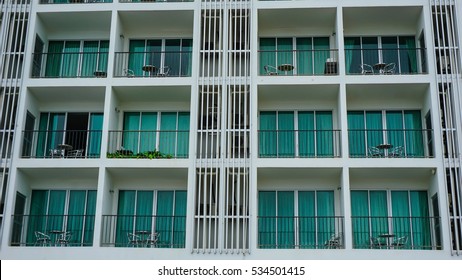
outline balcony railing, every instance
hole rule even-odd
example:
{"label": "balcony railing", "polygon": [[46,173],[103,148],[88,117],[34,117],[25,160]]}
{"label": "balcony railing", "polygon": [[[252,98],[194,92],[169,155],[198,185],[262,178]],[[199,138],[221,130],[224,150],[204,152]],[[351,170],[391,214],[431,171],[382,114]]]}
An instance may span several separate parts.
{"label": "balcony railing", "polygon": [[64,158],[68,159],[77,158],[99,158],[100,156],[102,130],[27,130],[23,132],[23,137],[22,158]]}
{"label": "balcony railing", "polygon": [[150,248],[185,248],[186,216],[172,216],[150,215],[146,216],[134,215],[103,215],[102,220],[102,225],[101,246],[110,247],[127,247]]}
{"label": "balcony railing", "polygon": [[171,51],[157,52],[153,51],[151,52],[119,52],[115,53],[114,77],[175,77],[190,77],[191,75],[192,51]]}
{"label": "balcony railing", "polygon": [[306,216],[284,217],[279,216],[271,217],[260,217],[258,219],[258,247],[264,249],[339,249],[344,248],[344,241],[343,226],[344,218],[337,216]]}
{"label": "balcony railing", "polygon": [[366,157],[377,158],[424,158],[433,157],[433,148],[431,143],[428,143],[427,139],[431,139],[433,131],[428,129],[391,129],[385,130],[363,129],[353,129],[348,131],[349,133],[349,153],[350,157],[362,158]]}
{"label": "balcony railing", "polygon": [[324,50],[294,50],[284,51],[280,50],[276,51],[272,50],[271,51],[261,50],[259,52],[259,57],[260,65],[259,71],[260,75],[266,75],[275,76],[279,75],[290,76],[301,76],[324,75],[338,75],[338,50],[334,49],[328,49]]}
{"label": "balcony railing", "polygon": [[302,158],[332,158],[341,156],[340,139],[340,130],[259,130],[259,158],[293,158],[297,157]]}
{"label": "balcony railing", "polygon": [[420,250],[432,250],[441,249],[441,238],[439,230],[440,221],[440,217],[375,217],[366,216],[362,217],[352,217],[353,243],[353,248],[360,249],[397,249]]}
{"label": "balcony railing", "polygon": [[43,247],[66,246],[93,246],[93,238],[95,215],[13,215],[12,218],[13,225],[10,246],[39,246]]}
{"label": "balcony railing", "polygon": [[112,0],[40,0],[40,4],[66,4],[70,3],[70,4],[89,3],[111,3],[114,1]]}
{"label": "balcony railing", "polygon": [[65,53],[34,53],[32,74],[32,78],[56,78],[95,77],[99,78],[106,77],[107,73],[107,66],[108,52],[67,52]]}
{"label": "balcony railing", "polygon": [[147,158],[151,159],[160,158],[187,158],[189,155],[189,131],[174,130],[176,131],[161,130],[147,131],[141,130],[135,131],[109,131],[108,142],[108,158]]}
{"label": "balcony railing", "polygon": [[346,74],[389,74],[393,75],[404,74],[423,74],[427,73],[426,58],[426,49],[420,48],[401,48],[397,49],[384,48],[380,49],[345,49],[346,69]]}

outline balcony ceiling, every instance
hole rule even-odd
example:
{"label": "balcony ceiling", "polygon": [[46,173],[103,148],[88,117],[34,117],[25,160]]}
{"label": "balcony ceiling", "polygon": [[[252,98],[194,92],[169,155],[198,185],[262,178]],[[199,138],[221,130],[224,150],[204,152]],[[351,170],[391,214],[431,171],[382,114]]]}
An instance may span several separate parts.
{"label": "balcony ceiling", "polygon": [[258,15],[258,29],[260,35],[272,35],[265,33],[278,30],[285,30],[286,34],[292,34],[293,31],[297,29],[301,29],[305,32],[319,32],[320,30],[324,33],[329,32],[323,35],[330,35],[335,30],[336,14],[336,8],[312,8],[308,9],[299,8],[295,9],[271,9],[259,10]]}
{"label": "balcony ceiling", "polygon": [[55,33],[60,34],[81,34],[106,33],[108,38],[110,33],[111,19],[111,12],[65,12],[57,13],[53,12],[51,13],[42,13],[38,14],[39,19],[43,22],[45,28],[49,34]]}
{"label": "balcony ceiling", "polygon": [[362,104],[368,104],[373,103],[387,110],[389,105],[398,102],[402,105],[411,103],[419,106],[422,106],[427,96],[427,92],[429,91],[428,85],[424,84],[373,84],[368,85],[347,85],[347,102],[348,106]]}
{"label": "balcony ceiling", "polygon": [[325,102],[335,102],[336,105],[339,89],[338,85],[271,85],[269,86],[259,86],[258,90],[259,102],[289,102],[294,101],[298,102],[305,101],[309,97],[311,103],[315,100],[321,100]]}
{"label": "balcony ceiling", "polygon": [[123,12],[119,12],[122,27],[125,37],[130,37],[130,34],[148,37],[154,37],[165,36],[167,33],[169,36],[178,35],[192,37],[193,31],[193,11],[125,11]]}
{"label": "balcony ceiling", "polygon": [[384,169],[376,168],[351,168],[350,173],[351,189],[363,185],[371,187],[377,186],[377,184],[386,185],[391,188],[405,186],[409,187],[422,186],[428,187],[431,183],[434,176],[431,168],[382,168]]}
{"label": "balcony ceiling", "polygon": [[287,184],[287,181],[290,181],[291,183],[307,181],[315,181],[328,182],[337,186],[340,184],[341,178],[341,174],[342,170],[339,168],[260,168],[258,171],[258,179],[259,185],[262,181],[267,182],[276,186],[280,181],[282,185],[283,184]]}
{"label": "balcony ceiling", "polygon": [[[54,186],[59,186],[61,187],[73,184],[78,181],[83,182],[94,181],[93,186],[97,186],[98,174],[98,168],[73,168],[67,167],[61,168],[57,167],[59,168],[24,168],[20,169],[20,174],[24,175],[28,179],[30,184],[38,185],[41,183],[49,183],[56,182]],[[53,185],[49,185],[48,187],[53,187]],[[48,161],[45,158],[44,161]]]}
{"label": "balcony ceiling", "polygon": [[188,170],[185,168],[142,168],[108,168],[108,172],[112,180],[115,185],[124,185],[129,184],[134,187],[139,187],[140,185],[135,184],[143,184],[144,187],[150,187],[154,186],[158,187],[162,187],[162,182],[168,182],[168,185],[175,185],[182,186],[186,188],[187,184],[188,174]]}
{"label": "balcony ceiling", "polygon": [[419,22],[419,18],[422,12],[422,7],[356,7],[354,8],[344,8],[343,14],[344,30],[345,35],[362,35],[373,34],[377,35],[388,34],[415,34],[415,32]]}
{"label": "balcony ceiling", "polygon": [[105,88],[103,87],[39,87],[37,88],[29,88],[30,93],[36,98],[39,103],[47,104],[54,103],[78,103],[83,101],[84,99],[86,103],[94,103],[103,104],[104,100]]}
{"label": "balcony ceiling", "polygon": [[191,89],[189,86],[158,86],[154,87],[144,86],[134,86],[126,87],[123,86],[119,87],[114,87],[114,91],[116,96],[120,102],[186,102],[190,103]]}

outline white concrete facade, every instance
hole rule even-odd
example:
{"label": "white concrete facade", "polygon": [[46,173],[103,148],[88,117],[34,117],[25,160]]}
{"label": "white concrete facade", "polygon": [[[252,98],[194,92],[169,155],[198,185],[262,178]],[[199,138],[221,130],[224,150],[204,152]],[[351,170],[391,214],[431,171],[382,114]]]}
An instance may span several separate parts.
{"label": "white concrete facade", "polygon": [[[20,4],[28,18],[22,78],[18,78],[19,96],[12,153],[2,170],[8,169],[8,186],[2,194],[5,201],[0,250],[0,259],[404,259],[457,259],[462,255],[462,176],[460,172],[462,125],[462,64],[460,55],[462,16],[462,2],[455,0],[391,0],[384,3],[357,0],[353,1],[186,1],[146,2],[113,0],[79,3],[40,3]],[[81,239],[62,246],[54,246],[57,239],[48,232],[56,228],[43,224],[32,230],[34,214],[33,191],[37,199],[39,191],[63,193],[60,231],[71,231],[71,191],[85,191],[87,212],[90,191],[96,191],[90,222],[90,237],[79,231]],[[96,68],[86,77],[84,73],[85,59],[80,59],[77,73],[64,75],[65,46],[58,75],[48,66],[54,62],[50,42],[80,42],[76,55],[84,58],[86,42],[97,42],[101,46],[107,41],[107,64],[103,77],[96,77]],[[69,134],[58,144],[66,144],[75,129],[69,129],[76,114],[86,114],[83,155],[51,157],[48,144],[40,148],[40,141],[48,141],[62,129]],[[396,59],[396,69],[387,74],[381,70],[367,75],[353,67],[357,50],[361,64],[367,64],[367,53],[377,53],[377,60]],[[148,216],[148,232],[163,230],[155,247],[142,243],[130,244],[125,231],[136,233],[141,214]],[[370,151],[374,131],[397,146],[399,141],[406,151],[393,158],[391,147],[376,157]],[[380,127],[364,126],[355,138],[351,115],[356,112],[380,114]],[[143,65],[170,66],[170,73],[165,76],[135,69],[136,52],[142,53]],[[131,156],[143,153],[143,139],[162,153],[168,146],[170,158],[146,158]],[[281,61],[290,62],[295,69],[268,76],[263,70],[264,59],[278,67]],[[373,214],[370,193],[384,195],[386,214],[377,222],[378,213]],[[173,196],[168,230],[159,220],[162,216],[162,195]],[[359,193],[367,195],[367,217],[359,217],[355,202]],[[396,235],[379,249],[368,239],[382,233]],[[174,136],[165,136],[164,117],[176,114]],[[303,196],[313,194],[315,215],[304,215]],[[141,206],[143,198],[153,195],[148,208],[121,206],[129,201],[128,194],[135,196],[131,202]],[[156,113],[152,134],[146,134],[143,118]],[[407,196],[409,213],[399,213],[398,194]],[[264,209],[263,194],[275,195],[276,208]],[[140,112],[138,128],[129,127],[128,115]],[[416,210],[412,196],[426,195],[425,205]],[[31,234],[42,230],[50,239],[42,245]],[[264,127],[263,116],[266,112],[275,119],[274,128]],[[51,128],[51,114],[63,116],[64,124]],[[314,128],[302,128],[305,115],[314,116]],[[304,129],[313,134],[314,145],[308,147],[303,137]],[[408,237],[405,247],[390,246],[401,235]],[[327,58],[314,41],[328,40]],[[274,43],[278,49],[264,49],[264,39],[290,43]],[[180,128],[180,113],[189,113],[187,128]],[[401,115],[403,127],[392,127],[392,116]],[[311,68],[303,66],[304,51],[312,55]],[[326,113],[331,120],[328,128],[322,127],[320,114]],[[47,204],[40,216],[52,219],[51,205]],[[413,113],[418,112],[418,126],[408,127]],[[120,225],[124,215],[133,215],[127,228]],[[98,128],[93,128],[93,117],[102,114],[102,121]],[[308,230],[302,219],[313,219],[314,231]],[[406,230],[399,230],[397,219],[406,220]],[[6,4],[1,4],[4,14],[16,12]],[[283,116],[288,116],[292,128],[283,127]],[[90,155],[90,142],[97,143],[98,151]],[[136,144],[128,137],[130,129],[137,136]],[[335,62],[335,70],[329,72],[327,62]],[[146,61],[154,53],[159,54],[159,60]],[[135,48],[135,41],[142,42],[144,51]],[[99,139],[93,142],[92,129],[97,130]],[[291,204],[279,197],[279,193],[288,195]],[[330,201],[322,203],[321,194],[326,194]],[[426,229],[428,233],[417,233],[418,226]],[[375,229],[377,224],[385,223],[387,228]],[[360,218],[368,219],[367,226],[361,225]],[[98,61],[103,61],[101,47],[98,52]],[[418,152],[412,143],[420,140]],[[327,148],[322,143],[327,140],[332,145]],[[313,49],[307,50],[306,37]],[[38,49],[38,37],[44,44]],[[2,78],[2,90],[8,81]],[[331,236],[339,243],[330,244]],[[352,46],[352,39],[362,42]],[[42,123],[50,125],[43,132]],[[50,119],[43,123],[45,112]],[[18,196],[24,205],[18,207]],[[130,156],[122,153],[129,148]],[[184,192],[185,200],[178,198]]]}

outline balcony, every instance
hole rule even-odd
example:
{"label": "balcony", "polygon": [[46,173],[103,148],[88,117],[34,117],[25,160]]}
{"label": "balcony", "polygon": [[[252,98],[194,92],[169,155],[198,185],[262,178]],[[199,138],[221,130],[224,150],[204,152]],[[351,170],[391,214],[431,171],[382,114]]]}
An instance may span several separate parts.
{"label": "balcony", "polygon": [[12,215],[13,225],[10,246],[28,246],[51,247],[65,247],[70,246],[74,247],[93,246],[93,236],[95,215]]}
{"label": "balcony", "polygon": [[23,132],[23,148],[21,158],[63,158],[67,159],[86,158],[99,158],[100,156],[102,130],[27,130]]}
{"label": "balcony", "polygon": [[340,130],[259,130],[259,158],[333,158],[341,156],[340,139]]}
{"label": "balcony", "polygon": [[186,216],[174,216],[148,215],[144,216],[136,215],[103,215],[102,220],[102,225],[101,246],[108,247],[125,247],[148,248],[185,248],[186,220]]}
{"label": "balcony", "polygon": [[338,75],[338,50],[334,49],[322,49],[320,50],[259,50],[259,60],[260,62],[259,75],[280,76],[303,76],[326,75]]}
{"label": "balcony", "polygon": [[352,218],[353,238],[353,248],[358,249],[383,249],[390,250],[394,249],[419,250],[441,250],[441,244],[440,233],[438,230],[440,223],[440,217],[383,217],[357,216]]}
{"label": "balcony", "polygon": [[351,129],[348,131],[349,137],[349,155],[353,158],[429,158],[434,156],[432,145],[424,140],[432,138],[433,131],[429,129],[390,129],[386,130],[378,129]]}
{"label": "balcony", "polygon": [[344,249],[343,224],[344,218],[337,216],[305,216],[283,217],[279,216],[269,217],[260,217],[258,219],[258,248],[265,249]]}
{"label": "balcony", "polygon": [[91,3],[111,3],[114,1],[112,0],[40,0],[40,4],[74,4]]}
{"label": "balcony", "polygon": [[130,131],[126,130],[124,131],[109,131],[109,135],[108,154],[107,153],[108,158],[136,158],[140,159],[145,158],[151,159],[160,158],[188,158],[189,154],[189,131],[185,130],[182,131],[178,130],[154,130],[148,131],[142,130]]}
{"label": "balcony", "polygon": [[50,53],[33,53],[33,61],[32,78],[75,78],[79,77],[86,78],[103,78],[107,76],[107,66],[108,52],[57,52],[53,53],[49,52]]}
{"label": "balcony", "polygon": [[359,74],[366,75],[404,75],[425,74],[427,73],[426,64],[426,49],[420,48],[373,48],[349,49],[347,45],[345,50],[346,68],[346,74],[353,75]]}
{"label": "balcony", "polygon": [[191,75],[192,51],[169,51],[157,52],[151,51],[149,52],[119,52],[115,53],[115,60],[114,77],[146,77],[151,78],[174,77],[190,77]]}

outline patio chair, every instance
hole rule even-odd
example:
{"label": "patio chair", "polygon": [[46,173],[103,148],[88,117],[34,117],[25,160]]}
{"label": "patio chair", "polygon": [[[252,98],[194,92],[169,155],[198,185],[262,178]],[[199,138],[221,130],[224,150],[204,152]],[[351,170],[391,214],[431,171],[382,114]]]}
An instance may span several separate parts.
{"label": "patio chair", "polygon": [[340,236],[334,233],[334,234],[331,235],[330,239],[325,242],[325,244],[324,244],[327,249],[339,249],[340,247]]}
{"label": "patio chair", "polygon": [[128,242],[128,247],[141,247],[142,243],[141,237],[137,235],[129,232],[128,234],[127,232]]}
{"label": "patio chair", "polygon": [[383,74],[393,74],[395,73],[395,69],[396,65],[395,63],[390,63],[386,65],[383,69]]}
{"label": "patio chair", "polygon": [[43,233],[39,231],[35,231],[34,233],[36,238],[34,245],[35,246],[50,246],[51,241],[50,236]]}
{"label": "patio chair", "polygon": [[56,240],[56,246],[67,246],[69,245],[72,234],[71,232],[65,232],[61,234],[60,234]]}
{"label": "patio chair", "polygon": [[146,247],[153,248],[157,247],[157,242],[160,235],[160,234],[156,232],[151,234],[150,234],[146,240]]}
{"label": "patio chair", "polygon": [[404,236],[400,237],[394,240],[391,245],[395,248],[402,248],[407,244],[408,236]]}
{"label": "patio chair", "polygon": [[374,74],[374,71],[372,66],[368,64],[362,64],[360,65],[361,73],[362,74]]}
{"label": "patio chair", "polygon": [[81,149],[75,149],[77,150],[72,150],[68,152],[67,151],[67,156],[65,157],[70,158],[81,158],[83,155],[83,151],[85,150]]}
{"label": "patio chair", "polygon": [[64,150],[60,149],[50,149],[50,157],[53,158],[63,158],[64,156]]}
{"label": "patio chair", "polygon": [[383,157],[383,154],[381,150],[376,147],[375,147],[372,146],[368,148],[368,157],[376,158]]}
{"label": "patio chair", "polygon": [[134,71],[130,69],[126,68],[128,69],[124,69],[124,73],[123,75],[127,77],[134,77],[135,75]]}
{"label": "patio chair", "polygon": [[268,65],[266,65],[264,66],[265,74],[268,75],[278,75],[278,71],[276,67]]}
{"label": "patio chair", "polygon": [[370,237],[370,243],[371,249],[380,249],[384,248],[382,247],[387,245],[386,244],[382,244],[381,240],[378,238],[374,237]]}
{"label": "patio chair", "polygon": [[170,67],[169,66],[165,66],[160,68],[159,69],[157,73],[157,76],[160,77],[164,77],[169,76]]}
{"label": "patio chair", "polygon": [[403,146],[398,146],[391,149],[388,156],[392,158],[402,158],[404,155],[404,150]]}

